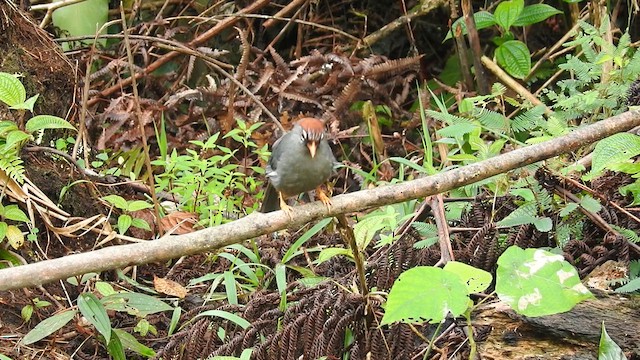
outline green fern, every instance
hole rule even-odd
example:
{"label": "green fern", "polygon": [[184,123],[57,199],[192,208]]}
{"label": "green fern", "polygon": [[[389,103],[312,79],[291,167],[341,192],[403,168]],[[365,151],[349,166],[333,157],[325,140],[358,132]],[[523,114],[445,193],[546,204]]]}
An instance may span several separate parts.
{"label": "green fern", "polygon": [[23,162],[20,157],[19,157],[15,148],[10,148],[8,149],[3,146],[0,146],[0,169],[6,173],[8,177],[21,184],[24,182],[24,177],[25,169],[23,165]]}

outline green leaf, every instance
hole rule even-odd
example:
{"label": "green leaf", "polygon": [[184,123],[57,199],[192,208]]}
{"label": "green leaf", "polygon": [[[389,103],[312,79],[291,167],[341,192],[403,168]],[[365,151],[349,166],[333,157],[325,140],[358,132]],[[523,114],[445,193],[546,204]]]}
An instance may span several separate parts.
{"label": "green leaf", "polygon": [[106,309],[111,310],[126,312],[132,315],[142,317],[159,312],[168,311],[172,311],[174,308],[152,296],[138,293],[119,293],[104,297],[101,301],[104,305]]}
{"label": "green leaf", "polygon": [[21,341],[23,345],[29,345],[38,341],[46,337],[55,332],[61,328],[74,318],[77,312],[74,310],[68,310],[50,317],[44,320],[37,325],[30,331],[25,336]]}
{"label": "green leaf", "polygon": [[511,26],[526,26],[534,24],[542,21],[552,16],[557,14],[561,14],[562,12],[555,8],[549,5],[545,4],[534,4],[525,7],[520,15],[517,19]]}
{"label": "green leaf", "polygon": [[12,359],[2,354],[0,354],[0,360],[12,360]]}
{"label": "green leaf", "polygon": [[26,91],[23,85],[20,81],[17,76],[8,73],[0,72],[0,100],[6,104],[11,107],[21,104],[25,101],[26,97]]}
{"label": "green leaf", "polygon": [[[61,30],[63,34],[73,37],[78,36],[95,35],[100,28],[108,21],[108,0],[88,0],[82,2],[59,8],[55,10],[52,15],[53,25]],[[70,43],[66,42],[61,44],[65,51],[72,49],[73,47]],[[106,44],[106,39],[103,39],[98,42],[103,45]],[[85,41],[90,44],[94,41]]]}
{"label": "green leaf", "polygon": [[627,360],[627,359],[622,350],[613,339],[611,339],[605,328],[604,320],[602,324],[601,338],[600,338],[598,354],[598,360]]}
{"label": "green leaf", "polygon": [[493,278],[491,274],[488,272],[460,262],[454,261],[450,261],[444,266],[443,270],[458,275],[466,285],[469,293],[478,293],[484,291],[490,285]]}
{"label": "green leaf", "polygon": [[223,280],[227,297],[228,304],[237,305],[238,303],[237,295],[236,280],[233,273],[230,271],[225,271],[223,274]]}
{"label": "green leaf", "polygon": [[[489,12],[485,11],[480,11],[473,14],[474,20],[476,25],[476,29],[479,30],[487,28],[496,24],[496,22],[493,14]],[[462,16],[453,23],[451,28],[455,30],[458,26],[462,26],[462,35],[467,35],[467,30],[466,25]],[[444,40],[445,41],[454,37],[451,30],[449,30]]]}
{"label": "green leaf", "polygon": [[509,31],[510,27],[514,24],[519,17],[523,11],[524,7],[524,0],[513,0],[507,1],[500,2],[496,8],[494,15],[496,23],[505,31]]}
{"label": "green leaf", "polygon": [[588,175],[583,176],[583,180],[590,180],[602,173],[603,170],[617,163],[625,162],[640,154],[640,136],[629,133],[618,133],[602,140],[597,143],[593,151],[592,170]]}
{"label": "green leaf", "polygon": [[151,231],[150,225],[148,224],[146,220],[138,218],[133,218],[132,221],[131,226],[148,231]]}
{"label": "green leaf", "polygon": [[560,255],[556,255],[540,249],[528,249],[524,250],[516,246],[511,246],[498,258],[498,267],[496,277],[496,292],[501,300],[509,305],[517,312],[523,315],[531,317],[555,314],[568,311],[581,301],[594,297],[581,282],[576,270]]}
{"label": "green leaf", "polygon": [[243,328],[243,329],[247,329],[251,324],[246,320],[239,316],[229,312],[220,310],[209,310],[200,313],[192,319],[194,320],[200,317],[206,316],[210,316],[217,317],[230,321]]}
{"label": "green leaf", "polygon": [[8,205],[5,209],[3,216],[8,219],[12,220],[26,223],[30,223],[30,219],[28,217],[17,205]]}
{"label": "green leaf", "polygon": [[33,133],[40,130],[47,129],[68,129],[77,131],[76,128],[67,121],[59,117],[50,115],[37,115],[27,121],[25,125],[25,130],[29,133]]}
{"label": "green leaf", "polygon": [[110,336],[110,340],[107,345],[107,350],[109,354],[113,360],[126,360],[123,346],[121,341],[117,334],[114,331]]}
{"label": "green leaf", "polygon": [[150,358],[156,355],[154,350],[138,342],[136,338],[132,335],[123,330],[119,329],[113,329],[114,332],[120,340],[123,347],[148,358]]}
{"label": "green leaf", "polygon": [[128,205],[126,200],[120,196],[116,195],[109,195],[102,197],[103,200],[122,210],[127,210],[127,205]]}
{"label": "green leaf", "polygon": [[132,224],[133,220],[131,216],[127,214],[123,214],[118,217],[118,225],[117,223],[119,233],[122,234],[126,233],[126,232]]}
{"label": "green leaf", "polygon": [[5,149],[13,148],[17,148],[24,142],[30,139],[31,139],[31,135],[24,132],[20,130],[14,130],[16,131],[11,131],[7,136],[5,145]]}
{"label": "green leaf", "polygon": [[523,42],[516,40],[509,40],[500,45],[495,51],[495,55],[498,63],[508,73],[512,76],[519,79],[523,79],[527,76],[531,69],[531,56],[527,47]]}
{"label": "green leaf", "polygon": [[40,94],[36,94],[28,99],[24,102],[20,104],[11,107],[12,109],[27,110],[33,112],[33,108]]}
{"label": "green leaf", "polygon": [[334,247],[330,247],[322,250],[318,256],[314,263],[318,265],[324,262],[329,260],[334,257],[340,255],[344,255],[350,257],[348,258],[353,258],[353,255],[350,249],[340,248]]}
{"label": "green leaf", "polygon": [[153,208],[153,205],[141,200],[135,200],[128,203],[127,210],[128,211],[132,212],[141,210],[146,209]]}
{"label": "green leaf", "polygon": [[315,224],[312,228],[307,231],[301,236],[295,242],[285,253],[282,258],[281,263],[285,264],[292,259],[300,247],[306,243],[310,238],[323,229],[333,220],[330,218],[326,218]]}
{"label": "green leaf", "polygon": [[168,331],[168,336],[171,336],[174,332],[179,322],[182,311],[182,307],[174,307],[172,315],[171,320]]}
{"label": "green leaf", "polygon": [[403,272],[394,283],[390,292],[385,307],[385,313],[381,321],[381,325],[389,324],[397,321],[405,323],[421,323],[425,322],[436,323],[443,321],[449,312],[455,317],[463,314],[468,307],[470,301],[467,286],[458,275],[448,272],[436,267],[418,266]]}
{"label": "green leaf", "polygon": [[533,223],[537,230],[541,232],[548,232],[553,229],[553,225],[552,220],[548,217],[539,217],[541,218],[536,218]]}
{"label": "green leaf", "polygon": [[5,238],[8,226],[7,223],[2,221],[1,223],[0,221],[0,241],[4,239]]}
{"label": "green leaf", "polygon": [[105,339],[105,343],[109,343],[111,338],[111,322],[103,305],[95,295],[91,293],[83,293],[78,296],[77,303],[79,309],[82,314],[98,331]]}

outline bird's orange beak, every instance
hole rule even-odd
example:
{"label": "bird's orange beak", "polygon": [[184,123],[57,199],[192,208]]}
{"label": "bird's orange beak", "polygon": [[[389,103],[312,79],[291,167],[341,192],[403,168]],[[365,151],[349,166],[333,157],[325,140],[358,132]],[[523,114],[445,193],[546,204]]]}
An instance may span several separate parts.
{"label": "bird's orange beak", "polygon": [[315,141],[309,141],[307,144],[311,157],[312,158],[314,158],[316,153],[317,147],[317,142]]}

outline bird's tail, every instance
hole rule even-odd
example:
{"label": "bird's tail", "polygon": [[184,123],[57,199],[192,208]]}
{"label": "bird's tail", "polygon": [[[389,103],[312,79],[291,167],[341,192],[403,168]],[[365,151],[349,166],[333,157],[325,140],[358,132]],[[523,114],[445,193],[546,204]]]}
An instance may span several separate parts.
{"label": "bird's tail", "polygon": [[269,183],[265,191],[263,202],[259,211],[263,213],[266,213],[275,211],[280,210],[279,194],[275,188]]}

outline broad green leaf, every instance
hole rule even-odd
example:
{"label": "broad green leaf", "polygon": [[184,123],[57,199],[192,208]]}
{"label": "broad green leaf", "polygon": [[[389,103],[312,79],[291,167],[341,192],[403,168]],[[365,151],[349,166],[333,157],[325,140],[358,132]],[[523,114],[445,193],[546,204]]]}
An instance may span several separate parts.
{"label": "broad green leaf", "polygon": [[68,129],[77,131],[76,128],[67,121],[59,117],[50,115],[37,115],[27,121],[25,125],[25,130],[30,134],[40,130],[47,129]]}
{"label": "broad green leaf", "polygon": [[148,358],[150,358],[156,355],[154,350],[138,342],[136,338],[132,335],[123,330],[119,329],[113,329],[118,338],[119,338],[122,345],[125,348]]}
{"label": "broad green leaf", "polygon": [[118,224],[118,231],[120,234],[124,234],[128,230],[131,225],[133,221],[133,220],[131,216],[127,214],[123,214],[118,217],[117,226]]}
{"label": "broad green leaf", "polygon": [[523,315],[531,317],[555,314],[571,310],[578,302],[594,297],[581,282],[576,270],[560,255],[556,255],[540,249],[528,249],[524,250],[516,246],[511,246],[498,258],[498,267],[496,277],[496,291],[500,299],[509,305],[517,312]]}
{"label": "broad green leaf", "polygon": [[[485,11],[480,11],[473,14],[474,19],[477,30],[485,29],[496,24],[494,16],[492,13]],[[451,27],[454,31],[458,26],[462,26],[462,35],[467,35],[467,30],[464,18],[461,17],[454,22]],[[449,39],[453,38],[452,30],[449,30],[444,40],[445,41]]]}
{"label": "broad green leaf", "polygon": [[30,219],[28,217],[17,205],[8,205],[5,209],[3,216],[8,219],[12,220],[26,223],[30,223]]}
{"label": "broad green leaf", "polygon": [[67,310],[63,312],[52,316],[44,320],[37,325],[30,331],[25,336],[21,341],[22,345],[29,345],[38,341],[52,334],[61,328],[74,318],[77,312],[74,310]]}
{"label": "broad green leaf", "polygon": [[243,328],[243,329],[247,329],[251,325],[248,321],[237,315],[226,311],[218,310],[209,310],[200,313],[194,317],[193,321],[194,320],[200,317],[207,316],[218,317],[230,321]]}
{"label": "broad green leaf", "polygon": [[21,104],[25,101],[26,97],[26,91],[23,85],[17,77],[17,76],[8,73],[0,72],[0,101],[11,107]]}
{"label": "broad green leaf", "polygon": [[597,143],[594,149],[593,154],[592,169],[588,175],[583,176],[583,180],[590,180],[602,173],[603,170],[614,164],[624,162],[640,154],[640,136],[629,133],[618,133],[602,140]]}
{"label": "broad green leaf", "polygon": [[20,130],[17,130],[9,132],[6,138],[5,148],[12,148],[20,146],[22,143],[32,138],[32,136]]}
{"label": "broad green leaf", "polygon": [[531,69],[531,56],[527,47],[523,42],[516,40],[509,40],[500,45],[495,51],[495,55],[498,63],[508,73],[512,76],[519,79],[523,79],[527,76]]}
{"label": "broad green leaf", "polygon": [[598,354],[598,360],[627,360],[627,359],[622,350],[613,339],[611,339],[605,328],[604,320],[602,324],[601,338],[600,338]]}
{"label": "broad green leaf", "polygon": [[514,24],[519,17],[523,11],[524,7],[524,0],[512,0],[510,1],[504,1],[499,3],[494,13],[495,21],[505,32],[509,31],[510,27]]}
{"label": "broad green leaf", "polygon": [[539,232],[548,232],[553,229],[553,225],[552,220],[548,217],[539,217],[534,220],[533,224]]}
{"label": "broad green leaf", "polygon": [[12,360],[12,359],[2,354],[0,354],[0,360]]}
{"label": "broad green leaf", "polygon": [[287,285],[286,276],[287,267],[285,264],[281,263],[277,263],[275,267],[275,273],[277,289],[280,294],[285,294]]}
{"label": "broad green leaf", "polygon": [[318,265],[324,262],[329,260],[334,257],[340,255],[344,255],[350,257],[348,258],[353,258],[352,250],[343,248],[330,247],[322,250],[318,256],[314,263]]}
{"label": "broad green leaf", "polygon": [[8,225],[6,231],[5,235],[10,245],[15,249],[17,249],[21,247],[24,243],[24,236],[19,228],[14,225]]}
{"label": "broad green leaf", "polygon": [[110,340],[107,346],[107,350],[109,354],[113,360],[126,360],[123,346],[121,341],[117,334],[114,331],[110,336]]}
{"label": "broad green leaf", "polygon": [[441,323],[450,312],[453,316],[458,316],[464,313],[469,304],[468,290],[466,285],[459,276],[436,267],[418,266],[403,272],[394,283],[390,292],[385,307],[385,313],[381,321],[381,325],[389,324],[394,322],[413,323]]}
{"label": "broad green leaf", "polygon": [[532,4],[534,5],[525,6],[522,12],[515,22],[511,26],[526,26],[538,23],[552,16],[557,14],[561,14],[562,12],[555,8],[549,5],[545,4]]}
{"label": "broad green leaf", "polygon": [[95,295],[91,293],[83,293],[78,296],[77,303],[79,309],[82,314],[98,331],[105,339],[106,344],[110,342],[112,330],[110,320],[103,305]]}
{"label": "broad green leaf", "polygon": [[458,275],[466,285],[469,293],[478,293],[484,291],[491,283],[493,277],[490,273],[484,270],[476,268],[467,264],[455,261],[450,261],[444,266],[443,270]]}
{"label": "broad green leaf", "polygon": [[128,205],[126,200],[122,197],[118,195],[108,195],[101,198],[103,199],[103,200],[122,210],[126,210]]}
{"label": "broad green leaf", "polygon": [[[89,35],[95,35],[100,28],[108,21],[108,0],[87,0],[82,2],[59,8],[54,11],[52,15],[52,19],[54,26],[60,29],[62,33],[71,37]],[[74,47],[70,42],[66,42],[61,45],[66,52]],[[103,39],[97,42],[103,45],[107,42]],[[85,42],[92,43],[92,40]]]}
{"label": "broad green leaf", "polygon": [[149,225],[146,220],[138,218],[133,218],[132,221],[131,226],[148,231],[151,231],[151,229]]}
{"label": "broad green leaf", "polygon": [[98,281],[95,285],[96,290],[103,296],[107,296],[110,295],[118,293],[116,292],[111,284],[107,282],[102,281]]}
{"label": "broad green leaf", "polygon": [[135,200],[128,203],[127,210],[132,212],[141,210],[146,209],[153,208],[153,205],[141,200]]}
{"label": "broad green leaf", "polygon": [[132,315],[143,317],[155,313],[165,311],[172,311],[173,307],[152,296],[138,293],[119,293],[104,297],[100,300],[104,305],[106,309],[111,310],[126,312]]}

